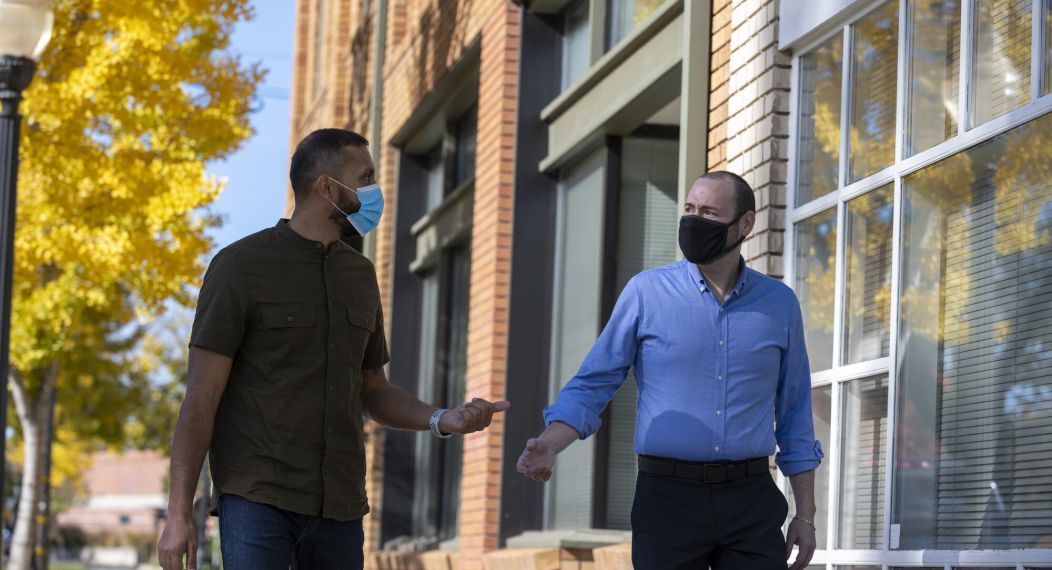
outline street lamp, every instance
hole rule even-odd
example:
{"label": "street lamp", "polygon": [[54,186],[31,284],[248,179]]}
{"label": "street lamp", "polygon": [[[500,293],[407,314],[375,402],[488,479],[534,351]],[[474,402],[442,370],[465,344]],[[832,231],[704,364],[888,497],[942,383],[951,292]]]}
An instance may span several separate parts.
{"label": "street lamp", "polygon": [[[10,334],[14,239],[20,126],[21,120],[18,110],[21,93],[30,84],[36,67],[35,60],[40,56],[51,37],[53,17],[49,2],[42,0],[0,0],[0,466],[3,461],[6,439],[7,386],[9,373],[9,338]],[[0,469],[0,497],[3,493],[5,469]]]}

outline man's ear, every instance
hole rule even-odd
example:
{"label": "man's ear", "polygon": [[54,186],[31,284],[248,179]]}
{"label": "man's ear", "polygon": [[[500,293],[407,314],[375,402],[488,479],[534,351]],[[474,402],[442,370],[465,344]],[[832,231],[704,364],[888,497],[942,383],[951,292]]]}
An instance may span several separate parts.
{"label": "man's ear", "polygon": [[750,235],[755,225],[756,217],[755,211],[750,210],[742,216],[741,225],[742,236],[746,236]]}
{"label": "man's ear", "polygon": [[332,190],[330,187],[332,183],[327,175],[319,175],[314,181],[312,185],[312,192],[325,200],[332,200]]}

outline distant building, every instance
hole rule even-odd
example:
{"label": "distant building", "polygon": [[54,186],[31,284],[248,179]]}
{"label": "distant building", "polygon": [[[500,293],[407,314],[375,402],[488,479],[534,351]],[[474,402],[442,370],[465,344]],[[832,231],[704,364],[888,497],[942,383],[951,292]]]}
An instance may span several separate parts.
{"label": "distant building", "polygon": [[167,504],[165,481],[168,471],[169,459],[159,451],[130,451],[120,454],[106,451],[94,453],[84,481],[87,492],[87,503],[77,505],[58,515],[58,526],[77,527],[89,535],[103,533],[151,534],[158,532],[161,527],[161,520]]}

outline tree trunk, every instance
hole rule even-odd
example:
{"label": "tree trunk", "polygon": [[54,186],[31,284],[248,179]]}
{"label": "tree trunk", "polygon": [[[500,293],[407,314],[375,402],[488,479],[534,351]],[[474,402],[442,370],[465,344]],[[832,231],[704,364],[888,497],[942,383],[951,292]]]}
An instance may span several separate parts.
{"label": "tree trunk", "polygon": [[42,538],[41,533],[46,533],[49,510],[50,450],[53,428],[53,411],[58,370],[56,365],[52,365],[44,372],[41,386],[36,398],[30,399],[25,383],[19,374],[13,373],[10,385],[18,417],[22,427],[24,443],[24,461],[18,508],[8,569],[13,570],[31,570],[35,568],[46,568],[48,541]]}

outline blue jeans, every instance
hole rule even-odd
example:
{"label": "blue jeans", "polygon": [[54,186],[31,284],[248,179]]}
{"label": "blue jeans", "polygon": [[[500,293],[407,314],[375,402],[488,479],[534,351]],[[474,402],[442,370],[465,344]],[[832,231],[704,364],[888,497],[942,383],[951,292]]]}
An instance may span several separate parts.
{"label": "blue jeans", "polygon": [[268,505],[253,502],[235,495],[222,495],[218,506],[221,548],[225,570],[310,570],[314,569],[363,570],[363,552],[364,537],[362,519],[344,522],[293,513]]}

